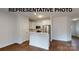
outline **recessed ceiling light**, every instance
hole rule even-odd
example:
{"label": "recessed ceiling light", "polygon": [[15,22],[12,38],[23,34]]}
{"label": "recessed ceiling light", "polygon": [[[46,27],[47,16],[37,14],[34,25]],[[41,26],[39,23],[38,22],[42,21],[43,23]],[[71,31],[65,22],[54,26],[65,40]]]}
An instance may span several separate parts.
{"label": "recessed ceiling light", "polygon": [[37,15],[35,12],[34,15]]}
{"label": "recessed ceiling light", "polygon": [[42,15],[38,15],[38,18],[42,18],[44,16]]}

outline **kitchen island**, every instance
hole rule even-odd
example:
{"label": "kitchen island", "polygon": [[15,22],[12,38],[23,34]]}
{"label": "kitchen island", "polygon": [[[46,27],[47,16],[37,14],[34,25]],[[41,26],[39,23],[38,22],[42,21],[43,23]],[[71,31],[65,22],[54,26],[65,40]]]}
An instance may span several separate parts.
{"label": "kitchen island", "polygon": [[33,46],[41,48],[48,50],[49,48],[49,34],[48,33],[38,32],[30,32],[30,45]]}

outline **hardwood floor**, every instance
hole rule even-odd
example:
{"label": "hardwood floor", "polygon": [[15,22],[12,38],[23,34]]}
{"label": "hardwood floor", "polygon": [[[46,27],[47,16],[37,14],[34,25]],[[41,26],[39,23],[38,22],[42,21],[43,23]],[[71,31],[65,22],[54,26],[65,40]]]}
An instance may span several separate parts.
{"label": "hardwood floor", "polygon": [[73,38],[71,42],[66,42],[54,40],[52,42],[49,50],[52,51],[79,51],[79,39],[77,38]]}
{"label": "hardwood floor", "polygon": [[52,50],[55,51],[71,51],[72,49],[72,47],[71,42],[65,42],[54,40],[52,42],[49,50],[52,51]]}
{"label": "hardwood floor", "polygon": [[[74,38],[73,40],[72,38],[72,42],[65,42],[54,40],[51,42],[50,43],[49,51],[79,51],[79,39]],[[47,51],[44,49],[32,46],[30,46],[28,41],[25,42],[21,44],[18,44],[16,43],[3,48],[0,48],[0,51]]]}
{"label": "hardwood floor", "polygon": [[0,51],[45,51],[45,49],[40,48],[32,46],[29,46],[29,42],[27,41],[21,44],[18,44],[16,43],[3,48],[0,48]]}

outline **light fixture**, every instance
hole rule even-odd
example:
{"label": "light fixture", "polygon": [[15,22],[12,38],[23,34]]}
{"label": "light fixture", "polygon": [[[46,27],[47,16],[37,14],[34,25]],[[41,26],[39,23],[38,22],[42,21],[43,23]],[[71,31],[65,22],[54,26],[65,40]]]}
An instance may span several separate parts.
{"label": "light fixture", "polygon": [[34,15],[37,15],[35,12]]}
{"label": "light fixture", "polygon": [[33,13],[36,17],[41,18],[44,16],[42,15],[40,15],[36,13]]}
{"label": "light fixture", "polygon": [[79,18],[76,18],[71,20],[75,21],[79,20]]}
{"label": "light fixture", "polygon": [[43,15],[39,15],[36,17],[41,18],[43,17]]}

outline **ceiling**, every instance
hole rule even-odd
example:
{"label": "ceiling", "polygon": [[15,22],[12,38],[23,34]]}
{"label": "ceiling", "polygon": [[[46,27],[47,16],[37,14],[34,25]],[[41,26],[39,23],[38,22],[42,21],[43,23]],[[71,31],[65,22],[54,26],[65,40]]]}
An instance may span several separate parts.
{"label": "ceiling", "polygon": [[[26,16],[33,20],[44,19],[49,19],[51,17],[64,16],[68,16],[72,18],[72,19],[75,18],[79,18],[79,8],[73,8],[72,12],[49,12],[51,13],[47,12],[39,12],[35,13],[38,15],[34,15],[34,12],[10,12],[13,14],[21,14]],[[0,8],[0,12],[9,12],[8,9],[9,8]],[[36,17],[39,15],[43,15],[43,17],[42,18]]]}

